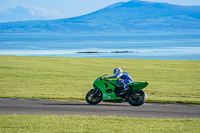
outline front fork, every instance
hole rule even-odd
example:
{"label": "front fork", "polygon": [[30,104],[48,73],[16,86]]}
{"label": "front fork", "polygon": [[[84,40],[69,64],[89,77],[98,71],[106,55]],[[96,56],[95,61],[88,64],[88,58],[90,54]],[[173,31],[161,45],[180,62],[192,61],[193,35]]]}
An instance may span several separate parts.
{"label": "front fork", "polygon": [[94,89],[92,93],[93,95],[94,98],[99,90],[99,88],[95,88],[97,89]]}

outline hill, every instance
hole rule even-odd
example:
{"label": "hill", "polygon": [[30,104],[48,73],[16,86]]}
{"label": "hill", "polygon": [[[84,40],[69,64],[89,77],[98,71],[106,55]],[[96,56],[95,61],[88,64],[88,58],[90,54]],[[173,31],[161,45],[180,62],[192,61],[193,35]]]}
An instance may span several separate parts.
{"label": "hill", "polygon": [[56,57],[35,57],[13,56],[0,56],[0,75],[1,79],[0,86],[0,97],[9,98],[43,99],[52,99],[75,100],[85,100],[85,96],[89,90],[93,88],[93,83],[96,78],[105,74],[112,75],[113,68],[119,66],[130,74],[135,82],[147,81],[149,84],[144,90],[148,96],[147,101],[150,102],[177,103],[189,103],[200,104],[200,95],[199,91],[200,81],[200,61],[154,60],[121,59],[76,58]]}
{"label": "hill", "polygon": [[131,32],[166,31],[183,31],[181,30],[199,31],[200,27],[200,6],[187,6],[173,5],[165,3],[160,3],[148,2],[136,0],[134,0],[127,2],[122,2],[114,4],[102,9],[92,13],[85,15],[73,18],[61,19],[54,20],[32,21],[27,21],[4,23],[0,23],[0,33],[17,32],[17,33],[36,32]]}

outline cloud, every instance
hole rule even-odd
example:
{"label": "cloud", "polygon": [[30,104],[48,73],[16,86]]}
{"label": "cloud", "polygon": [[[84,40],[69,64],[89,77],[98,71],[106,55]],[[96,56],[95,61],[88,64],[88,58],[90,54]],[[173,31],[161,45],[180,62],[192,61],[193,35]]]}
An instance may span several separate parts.
{"label": "cloud", "polygon": [[45,9],[41,7],[36,7],[24,5],[20,5],[22,6],[17,6],[5,9],[0,9],[0,22],[5,22],[18,21],[35,20],[41,20],[54,19],[61,18],[64,16],[56,9],[51,10],[49,9]]}

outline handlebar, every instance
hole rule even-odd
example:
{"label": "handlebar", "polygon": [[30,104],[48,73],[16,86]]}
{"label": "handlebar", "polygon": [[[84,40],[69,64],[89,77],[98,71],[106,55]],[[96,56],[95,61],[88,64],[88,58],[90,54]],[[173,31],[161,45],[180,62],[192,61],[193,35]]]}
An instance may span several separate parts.
{"label": "handlebar", "polygon": [[106,74],[101,77],[104,77],[108,75],[109,74]]}
{"label": "handlebar", "polygon": [[109,74],[105,74],[105,75],[99,77],[99,79],[108,75]]}
{"label": "handlebar", "polygon": [[[101,80],[103,80],[103,77],[107,76],[109,74],[106,74],[98,78]],[[104,78],[106,81],[108,80]]]}

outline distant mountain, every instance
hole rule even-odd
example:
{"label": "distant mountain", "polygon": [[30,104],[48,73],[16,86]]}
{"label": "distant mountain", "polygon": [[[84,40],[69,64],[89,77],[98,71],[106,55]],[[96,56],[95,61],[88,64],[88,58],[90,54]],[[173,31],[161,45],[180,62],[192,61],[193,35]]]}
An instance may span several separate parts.
{"label": "distant mountain", "polygon": [[34,21],[27,21],[4,23],[0,23],[0,33],[13,33],[46,32],[65,32],[63,33],[70,32],[134,32],[157,31],[183,31],[181,30],[200,31],[200,6],[185,6],[173,5],[165,3],[160,3],[148,2],[136,0],[133,0],[128,2],[122,2],[111,5],[105,8],[89,14],[73,18],[52,20]]}

